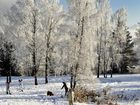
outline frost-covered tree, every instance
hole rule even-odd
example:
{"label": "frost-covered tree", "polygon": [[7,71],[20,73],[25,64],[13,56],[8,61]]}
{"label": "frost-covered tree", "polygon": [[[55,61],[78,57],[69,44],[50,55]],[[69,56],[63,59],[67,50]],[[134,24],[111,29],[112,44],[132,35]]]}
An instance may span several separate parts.
{"label": "frost-covered tree", "polygon": [[109,0],[99,0],[98,3],[98,12],[99,10],[98,14],[97,29],[96,31],[97,35],[97,52],[98,56],[97,69],[97,78],[99,78],[100,73],[103,73],[104,75],[104,77],[106,77],[107,69],[109,69],[109,64],[110,60],[109,53],[109,46],[110,42],[109,44],[111,29],[111,10],[109,2]]}
{"label": "frost-covered tree", "polygon": [[[41,18],[39,9],[38,5],[39,5],[37,1],[33,0],[18,0],[15,5],[11,8],[11,12],[12,14],[10,20],[11,18],[11,23],[15,24],[15,27],[19,29],[18,31],[19,31],[18,35],[23,38],[25,43],[22,45],[26,46],[26,56],[24,56],[24,60],[25,59],[27,55],[28,56],[32,66],[32,74],[35,78],[35,85],[37,85],[37,74],[39,69],[43,54],[43,50],[42,52],[44,46],[43,45],[43,38],[41,28],[42,30],[41,20],[40,20]],[[22,49],[21,50],[22,52]]]}
{"label": "frost-covered tree", "polygon": [[70,3],[70,7],[69,16],[71,20],[71,26],[70,30],[71,42],[70,44],[72,53],[70,58],[70,62],[71,82],[71,88],[74,88],[76,83],[76,81],[82,85],[83,87],[87,81],[93,81],[93,78],[92,69],[94,69],[95,65],[94,65],[96,57],[95,49],[96,47],[96,43],[95,38],[96,40],[95,31],[94,23],[96,20],[96,15],[97,11],[96,6],[96,0],[71,0]]}
{"label": "frost-covered tree", "polygon": [[59,0],[43,0],[42,9],[42,17],[43,15],[42,24],[44,29],[45,49],[45,83],[48,83],[48,81],[47,77],[49,72],[52,74],[54,74],[54,68],[53,68],[55,64],[52,64],[53,62],[52,54],[55,46],[56,40],[59,38],[57,38],[59,35],[59,29],[62,23],[63,23],[64,11],[62,5],[60,5]]}
{"label": "frost-covered tree", "polygon": [[139,28],[137,29],[135,34],[136,36],[135,40],[134,41],[135,45],[136,43],[135,50],[137,54],[138,59],[140,60],[140,40],[139,42],[140,38],[140,25],[139,23]]}
{"label": "frost-covered tree", "polygon": [[117,11],[116,12],[113,17],[113,22],[114,22],[113,26],[113,30],[112,34],[111,43],[112,46],[110,48],[110,54],[112,59],[111,68],[112,68],[114,73],[118,73],[120,69],[120,62],[122,58],[121,52],[122,53],[123,46],[126,40],[124,39],[126,39],[126,35],[127,31],[126,32],[127,24],[126,26],[127,19],[126,21],[127,17],[127,14],[125,9],[123,8],[122,8]]}

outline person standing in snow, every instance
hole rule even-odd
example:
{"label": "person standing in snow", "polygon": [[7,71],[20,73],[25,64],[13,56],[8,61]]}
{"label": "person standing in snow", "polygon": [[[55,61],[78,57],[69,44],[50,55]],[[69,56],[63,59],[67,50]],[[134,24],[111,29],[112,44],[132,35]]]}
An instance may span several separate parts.
{"label": "person standing in snow", "polygon": [[6,82],[6,94],[11,94],[10,91],[10,82],[8,82],[10,81]]}
{"label": "person standing in snow", "polygon": [[63,89],[64,87],[65,91],[65,96],[66,96],[68,92],[68,88],[65,82],[63,82],[63,85],[61,89]]}
{"label": "person standing in snow", "polygon": [[19,89],[22,93],[23,91],[23,80],[21,79],[17,80],[19,81]]}

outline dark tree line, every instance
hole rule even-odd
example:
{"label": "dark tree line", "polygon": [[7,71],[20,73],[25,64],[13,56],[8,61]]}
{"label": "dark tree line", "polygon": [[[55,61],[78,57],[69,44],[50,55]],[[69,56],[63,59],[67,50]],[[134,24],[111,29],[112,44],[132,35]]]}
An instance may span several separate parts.
{"label": "dark tree line", "polygon": [[[105,79],[106,77],[105,75],[106,73],[111,74],[111,78],[112,76],[112,74],[118,74],[133,73],[133,70],[138,63],[139,59],[138,59],[134,50],[134,43],[131,35],[129,31],[128,32],[128,28],[125,28],[124,32],[125,32],[122,36],[126,37],[125,38],[125,40],[121,39],[118,40],[118,45],[120,49],[119,50],[114,49],[113,46],[115,46],[114,44],[110,43],[110,46],[112,46],[110,50],[110,56],[112,60],[110,63],[110,70],[106,72],[106,70],[102,70],[101,63],[102,58],[101,60],[101,58],[102,54],[101,56],[102,50],[101,43],[103,43],[102,39],[102,35],[100,35],[100,42],[98,48],[99,51],[97,52],[98,56],[98,61],[96,71],[97,69],[97,78],[99,78],[100,74],[100,73],[104,74]],[[117,54],[119,54],[121,58],[120,61],[113,60],[116,58],[114,58],[116,53],[113,52],[116,50],[117,52]],[[118,35],[118,32],[116,31],[115,30],[112,34],[112,40],[116,40],[117,38],[115,37],[113,37]],[[115,43],[117,43],[116,41]]]}
{"label": "dark tree line", "polygon": [[4,38],[3,37],[2,35],[0,38],[1,41],[0,46],[0,75],[2,76],[6,76],[6,94],[10,94],[10,90],[11,76],[15,76],[20,75],[17,70],[17,61],[14,54],[15,48],[13,44],[11,44],[13,43],[9,41]]}
{"label": "dark tree line", "polygon": [[3,76],[11,76],[12,75],[13,76],[20,75],[17,70],[17,61],[14,54],[15,48],[13,44],[11,43],[13,42],[8,41],[5,39],[1,37],[0,53],[0,75]]}

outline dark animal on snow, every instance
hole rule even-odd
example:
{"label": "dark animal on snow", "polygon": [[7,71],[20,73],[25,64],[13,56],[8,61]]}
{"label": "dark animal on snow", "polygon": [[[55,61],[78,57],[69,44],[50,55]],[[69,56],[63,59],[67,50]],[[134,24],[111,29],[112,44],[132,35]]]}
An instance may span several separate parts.
{"label": "dark animal on snow", "polygon": [[47,91],[47,96],[54,96],[54,95],[51,91]]}

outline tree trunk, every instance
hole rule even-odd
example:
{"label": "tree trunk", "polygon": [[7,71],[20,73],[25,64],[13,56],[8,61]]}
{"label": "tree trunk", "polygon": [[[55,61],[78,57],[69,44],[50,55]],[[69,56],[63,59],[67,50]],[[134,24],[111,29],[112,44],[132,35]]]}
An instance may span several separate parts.
{"label": "tree trunk", "polygon": [[48,82],[48,74],[46,73],[47,71],[45,73],[45,84],[49,83]]}
{"label": "tree trunk", "polygon": [[[106,78],[106,61],[105,61],[105,56],[104,56],[104,78]],[[104,54],[105,55],[105,54]]]}
{"label": "tree trunk", "polygon": [[106,67],[108,60],[107,62],[106,50],[107,46],[105,45],[107,45],[106,38],[106,34],[104,37],[104,78],[106,78],[107,69],[107,65]]}
{"label": "tree trunk", "polygon": [[34,77],[35,81],[35,85],[38,85],[37,76],[37,64],[36,63],[37,57],[36,52],[37,54],[36,45],[36,39],[37,25],[37,17],[36,19],[37,15],[36,11],[34,11],[33,20],[33,37],[32,35],[33,43],[33,47],[32,45],[33,49],[32,56],[33,67]]}
{"label": "tree trunk", "polygon": [[10,94],[10,76],[7,75],[6,80],[6,94]]}
{"label": "tree trunk", "polygon": [[71,75],[70,84],[70,88],[73,89],[74,87],[74,78],[73,67],[71,67],[70,70]]}
{"label": "tree trunk", "polygon": [[[46,56],[46,65],[45,65],[45,84],[47,84],[48,83],[48,60]],[[47,53],[47,52],[46,52]],[[47,54],[46,54],[47,55]]]}
{"label": "tree trunk", "polygon": [[35,82],[35,85],[38,85],[37,77],[37,73],[36,62],[36,55],[34,50],[33,55],[33,69]]}
{"label": "tree trunk", "polygon": [[113,76],[112,69],[111,71],[111,77],[110,75],[111,79]]}
{"label": "tree trunk", "polygon": [[106,68],[106,74],[105,78],[107,78],[107,71],[108,65],[108,61],[107,59]]}
{"label": "tree trunk", "polygon": [[45,64],[45,84],[49,83],[48,82],[48,74],[49,70],[48,72],[49,66],[48,68],[49,64],[48,66],[49,62],[49,55],[48,57],[49,50],[48,50],[50,46],[49,45],[49,41],[48,43],[49,39],[47,39],[46,47],[47,47],[46,51]]}
{"label": "tree trunk", "polygon": [[69,105],[73,105],[74,101],[74,93],[73,89],[70,89],[68,93],[68,97]]}
{"label": "tree trunk", "polygon": [[45,64],[45,84],[49,83],[48,82],[48,74],[49,70],[48,72],[49,66],[48,68],[49,60],[49,54],[51,53],[50,50],[50,41],[52,29],[52,22],[50,25],[48,34],[45,35],[46,45],[46,51]]}
{"label": "tree trunk", "polygon": [[99,78],[100,66],[100,54],[98,57],[98,63],[97,74],[97,78]]}
{"label": "tree trunk", "polygon": [[[97,78],[99,78],[100,74],[100,66],[101,60],[100,62],[101,58],[101,53],[102,41],[102,32],[100,38],[99,48],[98,59],[98,63],[97,74]],[[97,35],[99,35],[98,29],[97,31]],[[101,28],[101,30],[102,30],[102,29]]]}
{"label": "tree trunk", "polygon": [[70,88],[73,88],[73,76],[71,74],[70,86]]}
{"label": "tree trunk", "polygon": [[111,64],[111,69],[110,74],[110,78],[112,78],[113,70],[113,64]]}
{"label": "tree trunk", "polygon": [[34,76],[35,80],[35,85],[38,85],[37,76],[36,75]]}

